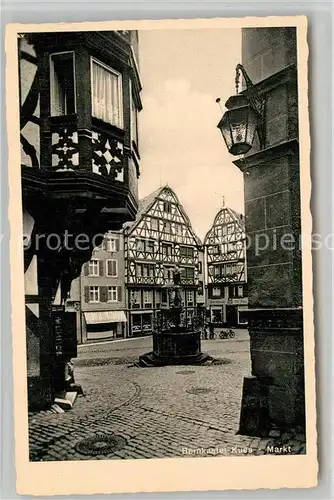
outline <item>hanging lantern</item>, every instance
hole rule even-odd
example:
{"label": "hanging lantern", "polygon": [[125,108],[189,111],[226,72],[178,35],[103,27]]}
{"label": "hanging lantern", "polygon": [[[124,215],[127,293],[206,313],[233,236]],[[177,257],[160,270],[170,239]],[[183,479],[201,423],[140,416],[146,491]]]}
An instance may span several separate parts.
{"label": "hanging lantern", "polygon": [[[255,135],[257,131],[260,141],[262,147],[264,143],[263,137],[264,99],[260,97],[256,91],[243,66],[239,64],[236,69],[236,95],[230,97],[225,104],[227,110],[224,114],[217,127],[219,128],[224,139],[229,153],[235,156],[247,153],[252,148]],[[239,73],[241,70],[246,82],[246,91],[241,94],[238,93],[239,79]],[[215,102],[220,103],[219,97]]]}
{"label": "hanging lantern", "polygon": [[233,155],[239,155],[247,153],[251,149],[253,142],[257,126],[257,117],[254,111],[251,107],[247,99],[244,95],[240,94],[229,98],[225,105],[228,110],[224,114],[218,125],[226,144],[229,153]]}

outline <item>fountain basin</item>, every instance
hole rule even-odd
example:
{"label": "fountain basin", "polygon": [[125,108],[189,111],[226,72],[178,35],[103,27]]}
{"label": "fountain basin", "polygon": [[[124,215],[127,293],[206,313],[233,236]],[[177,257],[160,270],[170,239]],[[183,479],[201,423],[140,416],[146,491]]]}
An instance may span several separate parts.
{"label": "fountain basin", "polygon": [[200,332],[194,331],[187,331],[181,327],[174,330],[163,332],[153,332],[153,351],[142,355],[139,358],[139,365],[144,366],[184,365],[189,364],[201,364],[212,359],[209,355],[201,352],[201,337]]}

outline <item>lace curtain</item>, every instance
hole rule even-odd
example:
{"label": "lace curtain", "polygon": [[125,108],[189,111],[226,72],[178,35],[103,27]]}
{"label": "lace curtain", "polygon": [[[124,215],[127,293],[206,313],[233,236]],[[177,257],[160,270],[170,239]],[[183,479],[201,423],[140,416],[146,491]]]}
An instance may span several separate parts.
{"label": "lace curtain", "polygon": [[121,91],[121,76],[109,70],[95,61],[93,61],[92,68],[92,79],[93,83],[92,87],[93,101],[93,107],[92,112],[93,116],[102,120],[105,122],[122,128]]}

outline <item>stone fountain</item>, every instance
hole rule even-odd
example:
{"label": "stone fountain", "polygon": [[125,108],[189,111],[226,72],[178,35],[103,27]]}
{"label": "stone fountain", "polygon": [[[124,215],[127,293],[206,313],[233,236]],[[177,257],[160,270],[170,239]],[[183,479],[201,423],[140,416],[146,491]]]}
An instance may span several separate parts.
{"label": "stone fountain", "polygon": [[201,330],[203,326],[201,319],[197,312],[189,321],[185,316],[185,311],[182,305],[181,290],[181,270],[177,267],[173,273],[173,284],[166,286],[169,297],[169,308],[159,310],[155,322],[153,330],[153,351],[139,356],[139,366],[146,366],[183,365],[190,364],[202,364],[213,360],[210,356],[201,352]]}

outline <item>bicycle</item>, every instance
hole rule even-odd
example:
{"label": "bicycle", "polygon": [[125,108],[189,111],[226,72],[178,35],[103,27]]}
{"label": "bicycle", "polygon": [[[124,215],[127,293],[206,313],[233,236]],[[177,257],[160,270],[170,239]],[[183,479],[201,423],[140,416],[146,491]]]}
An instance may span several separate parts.
{"label": "bicycle", "polygon": [[231,339],[235,337],[235,333],[232,329],[228,329],[226,330],[222,330],[219,335],[219,338],[222,339],[226,339],[231,338]]}

